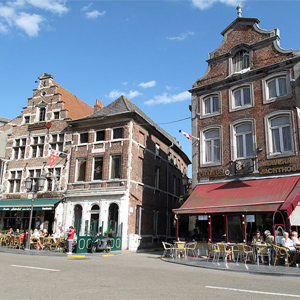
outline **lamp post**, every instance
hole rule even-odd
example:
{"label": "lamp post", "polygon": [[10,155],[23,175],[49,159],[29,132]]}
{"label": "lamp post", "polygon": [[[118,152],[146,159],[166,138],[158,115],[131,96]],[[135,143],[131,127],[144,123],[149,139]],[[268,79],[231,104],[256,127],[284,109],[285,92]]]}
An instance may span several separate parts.
{"label": "lamp post", "polygon": [[25,184],[26,190],[29,192],[31,192],[31,200],[32,200],[31,204],[31,208],[30,215],[28,232],[26,242],[26,246],[25,250],[29,250],[30,248],[30,247],[31,227],[33,214],[34,200],[34,196],[40,189],[44,187],[45,182],[46,178],[44,177],[38,177],[35,185],[32,184],[32,179],[28,177],[27,179],[26,177]]}
{"label": "lamp post", "polygon": [[189,179],[185,173],[183,177],[182,176],[182,181],[184,188],[184,194],[188,193],[187,192],[187,188],[189,180]]}

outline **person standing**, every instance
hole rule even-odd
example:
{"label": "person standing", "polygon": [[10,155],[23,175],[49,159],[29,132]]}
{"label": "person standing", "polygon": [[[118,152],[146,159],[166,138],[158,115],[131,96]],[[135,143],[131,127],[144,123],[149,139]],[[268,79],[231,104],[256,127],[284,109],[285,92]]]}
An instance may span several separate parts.
{"label": "person standing", "polygon": [[67,234],[67,238],[68,250],[67,254],[72,254],[72,245],[75,234],[75,230],[73,226],[70,226],[68,231]]}

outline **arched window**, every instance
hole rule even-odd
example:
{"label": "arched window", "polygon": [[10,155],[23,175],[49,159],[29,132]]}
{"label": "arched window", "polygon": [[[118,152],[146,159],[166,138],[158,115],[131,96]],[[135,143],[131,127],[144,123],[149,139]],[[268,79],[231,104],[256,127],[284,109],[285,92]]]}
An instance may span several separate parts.
{"label": "arched window", "polygon": [[239,125],[235,126],[235,130],[236,150],[236,157],[239,158],[243,158],[252,157],[253,155],[253,133],[252,124],[250,123],[246,123]]}
{"label": "arched window", "polygon": [[93,205],[91,209],[90,224],[90,233],[93,233],[95,230],[95,226],[97,226],[96,231],[97,234],[99,230],[101,224],[99,224],[100,220],[100,209],[99,205]]}
{"label": "arched window", "polygon": [[209,163],[220,162],[220,134],[218,129],[213,129],[215,130],[211,130],[204,132],[204,138],[205,148],[204,146],[205,156],[204,161],[205,163]]}
{"label": "arched window", "polygon": [[118,212],[119,208],[117,204],[116,203],[112,203],[109,207],[108,225],[108,230],[117,233],[118,219]]}
{"label": "arched window", "polygon": [[270,126],[272,143],[272,153],[281,153],[290,152],[293,150],[292,147],[291,128],[291,125],[289,116],[280,116],[269,120],[271,121],[270,122]]}

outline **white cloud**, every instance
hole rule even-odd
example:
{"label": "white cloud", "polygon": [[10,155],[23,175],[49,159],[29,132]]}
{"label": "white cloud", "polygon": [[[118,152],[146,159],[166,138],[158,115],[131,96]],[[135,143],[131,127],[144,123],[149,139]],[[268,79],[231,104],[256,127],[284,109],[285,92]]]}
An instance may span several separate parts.
{"label": "white cloud", "polygon": [[25,31],[30,37],[34,37],[37,36],[40,29],[39,24],[45,19],[39,15],[34,14],[32,15],[25,13],[21,13],[19,17],[15,20],[16,25]]}
{"label": "white cloud", "polygon": [[106,13],[106,11],[100,12],[97,10],[95,10],[91,12],[86,12],[86,14],[85,14],[87,18],[92,19],[98,18],[100,16],[104,16]]}
{"label": "white cloud", "polygon": [[194,6],[201,9],[202,10],[209,8],[215,3],[219,2],[227,5],[234,6],[239,4],[240,3],[245,2],[242,0],[191,0],[193,5]]}
{"label": "white cloud", "polygon": [[187,39],[189,36],[194,35],[194,32],[185,32],[187,33],[182,33],[178,36],[174,37],[167,37],[167,39],[172,41],[173,40],[181,41]]}
{"label": "white cloud", "polygon": [[121,84],[124,86],[128,85],[128,82],[122,82]]}
{"label": "white cloud", "polygon": [[68,12],[69,9],[65,6],[66,1],[64,0],[27,0],[28,3],[35,7],[49,11],[53,13],[63,14],[64,13]]}
{"label": "white cloud", "polygon": [[173,95],[166,93],[164,93],[160,95],[154,96],[154,98],[145,102],[145,104],[149,105],[160,104],[167,104],[171,103],[184,101],[186,100],[190,100],[191,97],[189,92],[187,91],[181,93]]}
{"label": "white cloud", "polygon": [[134,97],[140,96],[143,94],[137,91],[130,91],[129,93],[125,93],[121,91],[117,90],[113,90],[107,95],[105,96],[112,99],[116,99],[118,98],[122,95],[123,95],[128,98],[131,99],[136,98]]}
{"label": "white cloud", "polygon": [[156,86],[156,82],[157,81],[153,80],[145,83],[143,82],[137,85],[145,89],[146,88],[148,88]]}
{"label": "white cloud", "polygon": [[85,6],[81,9],[82,11],[86,11],[94,4],[92,3],[89,4]]}
{"label": "white cloud", "polygon": [[[3,4],[0,3],[0,23],[1,25],[0,32],[7,32],[12,29],[16,27],[25,31],[26,34],[31,37],[36,37],[41,29],[40,24],[47,19],[41,13],[49,12],[61,15],[69,10],[66,6],[66,0],[10,0],[12,1],[7,1]],[[28,13],[26,12],[28,9],[35,10],[40,13]]]}

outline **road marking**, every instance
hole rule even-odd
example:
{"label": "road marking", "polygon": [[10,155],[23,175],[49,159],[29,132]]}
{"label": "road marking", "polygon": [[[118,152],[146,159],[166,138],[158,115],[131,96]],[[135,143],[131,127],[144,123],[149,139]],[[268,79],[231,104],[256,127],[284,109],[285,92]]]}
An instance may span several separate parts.
{"label": "road marking", "polygon": [[68,255],[68,257],[72,257],[81,258],[85,258],[85,255]]}
{"label": "road marking", "polygon": [[120,254],[130,254],[130,252],[123,252]]}
{"label": "road marking", "polygon": [[105,257],[114,256],[114,254],[106,254],[104,255],[103,253],[102,257]]}
{"label": "road marking", "polygon": [[210,286],[206,286],[204,287],[214,289],[227,290],[241,292],[249,293],[262,294],[268,295],[281,296],[292,297],[296,298],[300,298],[300,295],[285,294],[281,293],[266,292],[250,290],[246,290],[231,288],[220,287]]}
{"label": "road marking", "polygon": [[28,266],[14,265],[10,265],[14,267],[25,268],[34,269],[41,270],[52,271],[57,272],[61,270],[52,269],[42,268]]}

